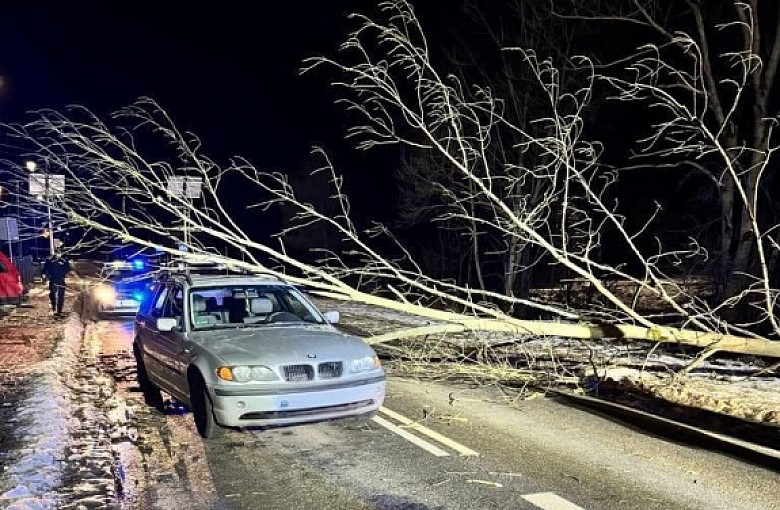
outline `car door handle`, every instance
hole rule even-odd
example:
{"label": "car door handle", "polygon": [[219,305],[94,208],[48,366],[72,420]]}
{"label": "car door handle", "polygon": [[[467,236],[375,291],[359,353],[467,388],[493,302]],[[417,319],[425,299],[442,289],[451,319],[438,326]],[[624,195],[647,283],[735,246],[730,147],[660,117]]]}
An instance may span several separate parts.
{"label": "car door handle", "polygon": [[183,354],[190,354],[191,352],[191,348],[189,347],[184,347],[180,349],[180,353]]}

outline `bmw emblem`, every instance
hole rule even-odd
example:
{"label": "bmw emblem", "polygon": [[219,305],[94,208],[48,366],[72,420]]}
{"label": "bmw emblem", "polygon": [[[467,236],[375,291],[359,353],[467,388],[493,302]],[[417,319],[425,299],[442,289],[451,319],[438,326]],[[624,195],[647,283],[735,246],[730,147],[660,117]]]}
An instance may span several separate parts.
{"label": "bmw emblem", "polygon": [[316,354],[309,353],[308,355],[307,353],[307,358],[311,359],[315,359],[316,358]]}

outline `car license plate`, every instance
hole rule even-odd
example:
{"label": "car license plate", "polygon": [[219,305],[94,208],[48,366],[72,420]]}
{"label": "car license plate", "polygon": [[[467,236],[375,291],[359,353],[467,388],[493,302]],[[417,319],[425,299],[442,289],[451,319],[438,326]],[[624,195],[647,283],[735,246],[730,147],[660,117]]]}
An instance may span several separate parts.
{"label": "car license plate", "polygon": [[340,398],[320,392],[314,392],[307,394],[277,396],[273,399],[277,410],[301,409],[339,404],[342,403]]}

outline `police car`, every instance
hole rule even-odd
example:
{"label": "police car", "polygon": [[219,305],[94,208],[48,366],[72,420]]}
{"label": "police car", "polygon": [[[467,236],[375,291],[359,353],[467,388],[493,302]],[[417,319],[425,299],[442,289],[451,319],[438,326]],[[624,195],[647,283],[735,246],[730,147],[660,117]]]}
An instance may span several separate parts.
{"label": "police car", "polygon": [[136,259],[128,261],[115,261],[103,264],[100,275],[100,282],[94,290],[98,316],[118,316],[122,315],[133,316],[137,313],[141,303],[146,296],[154,277],[149,273],[145,259]]}

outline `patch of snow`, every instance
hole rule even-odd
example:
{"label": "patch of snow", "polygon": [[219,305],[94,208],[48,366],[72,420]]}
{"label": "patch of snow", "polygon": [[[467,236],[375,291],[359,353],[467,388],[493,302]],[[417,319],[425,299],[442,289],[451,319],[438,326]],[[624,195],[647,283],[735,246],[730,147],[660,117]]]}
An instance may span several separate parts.
{"label": "patch of snow", "polygon": [[5,471],[15,487],[0,496],[0,500],[8,510],[45,510],[57,508],[58,499],[55,491],[61,484],[62,466],[69,440],[69,421],[72,414],[72,406],[69,396],[68,380],[77,362],[84,328],[76,315],[72,314],[64,326],[63,337],[58,344],[52,357],[30,367],[32,391],[19,405],[19,426],[15,431],[16,439],[26,446],[18,457]]}

